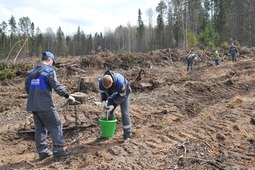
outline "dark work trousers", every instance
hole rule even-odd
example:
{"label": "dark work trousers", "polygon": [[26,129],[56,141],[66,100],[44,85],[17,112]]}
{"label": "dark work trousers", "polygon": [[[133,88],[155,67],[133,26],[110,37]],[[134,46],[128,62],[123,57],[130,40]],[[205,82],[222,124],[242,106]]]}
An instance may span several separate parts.
{"label": "dark work trousers", "polygon": [[58,114],[57,111],[40,111],[36,112],[32,112],[35,126],[35,139],[37,151],[39,154],[42,153],[47,152],[47,143],[46,141],[48,131],[51,136],[53,141],[53,153],[63,150],[64,142],[62,130],[62,125]]}
{"label": "dark work trousers", "polygon": [[232,62],[236,62],[236,53],[232,53],[231,52]]}
{"label": "dark work trousers", "polygon": [[[123,128],[124,136],[123,134],[124,139],[131,137],[131,124],[129,108],[130,100],[130,94],[129,92],[126,96],[125,100],[120,104],[121,115]],[[112,100],[109,100],[108,103],[108,105],[111,105]],[[114,113],[114,111],[110,112],[110,115],[113,115]]]}
{"label": "dark work trousers", "polygon": [[127,94],[126,98],[120,105],[121,112],[122,118],[123,130],[124,134],[124,138],[129,138],[131,134],[131,127],[130,114],[129,110],[130,98],[130,94]]}
{"label": "dark work trousers", "polygon": [[216,66],[219,65],[219,59],[217,59],[216,58],[215,63]]}
{"label": "dark work trousers", "polygon": [[193,63],[193,59],[191,58],[187,58],[187,70],[188,70],[192,69]]}

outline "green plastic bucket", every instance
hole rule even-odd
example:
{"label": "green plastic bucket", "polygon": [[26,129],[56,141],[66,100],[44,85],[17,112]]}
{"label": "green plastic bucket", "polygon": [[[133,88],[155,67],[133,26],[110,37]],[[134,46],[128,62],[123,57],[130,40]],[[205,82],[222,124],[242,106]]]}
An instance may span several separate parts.
{"label": "green plastic bucket", "polygon": [[102,137],[113,137],[115,132],[115,130],[117,119],[112,120],[108,120],[108,121],[104,118],[100,118],[99,121],[100,122],[101,134]]}

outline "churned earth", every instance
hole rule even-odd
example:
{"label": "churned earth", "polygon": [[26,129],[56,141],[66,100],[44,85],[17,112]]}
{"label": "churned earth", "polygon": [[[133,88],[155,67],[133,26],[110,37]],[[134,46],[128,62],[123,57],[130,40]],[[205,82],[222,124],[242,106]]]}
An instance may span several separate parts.
{"label": "churned earth", "polygon": [[[191,72],[186,70],[185,55],[181,51],[160,50],[148,53],[129,53],[117,56],[109,52],[92,54],[81,57],[74,57],[58,58],[56,69],[59,82],[67,88],[70,93],[81,92],[86,95],[76,107],[76,112],[78,116],[78,136],[76,132],[75,119],[75,105],[63,106],[66,100],[54,93],[55,104],[62,120],[65,139],[65,148],[72,151],[72,157],[55,160],[51,157],[39,162],[34,140],[34,127],[31,114],[26,112],[26,100],[27,96],[24,89],[25,69],[19,70],[20,74],[11,79],[2,80],[0,91],[1,96],[0,113],[0,169],[113,169],[133,170],[152,169],[166,169],[173,170],[184,169],[189,170],[193,169],[228,170],[236,169],[253,170],[255,166],[255,54],[254,49],[251,53],[240,55],[236,64],[224,57],[219,66],[214,66],[212,61],[205,60],[202,55],[203,62],[196,64]],[[80,77],[89,77],[98,78],[109,68],[122,74],[131,82],[133,91],[131,95],[130,108],[132,127],[132,140],[123,143],[120,109],[116,109],[116,115],[118,120],[114,137],[104,142],[95,142],[96,138],[100,136],[99,118],[105,116],[104,112],[96,103],[101,101],[96,82],[79,82]],[[34,66],[38,60],[34,59],[25,59],[21,61]],[[49,150],[52,147],[52,140],[48,137]]]}

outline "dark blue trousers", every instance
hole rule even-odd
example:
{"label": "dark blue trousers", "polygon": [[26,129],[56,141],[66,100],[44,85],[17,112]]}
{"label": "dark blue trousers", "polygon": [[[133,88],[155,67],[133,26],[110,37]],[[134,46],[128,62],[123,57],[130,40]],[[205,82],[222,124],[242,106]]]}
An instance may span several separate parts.
{"label": "dark blue trousers", "polygon": [[48,131],[51,136],[53,141],[53,151],[54,153],[59,151],[62,150],[63,150],[64,142],[62,130],[62,125],[58,114],[57,111],[40,111],[36,112],[32,112],[35,126],[35,139],[37,151],[39,154],[45,152],[47,152],[47,144],[46,140]]}

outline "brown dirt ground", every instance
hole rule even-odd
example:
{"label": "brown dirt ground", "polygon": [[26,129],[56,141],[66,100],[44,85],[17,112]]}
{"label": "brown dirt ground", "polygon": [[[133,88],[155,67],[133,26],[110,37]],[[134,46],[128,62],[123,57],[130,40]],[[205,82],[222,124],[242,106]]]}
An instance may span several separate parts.
{"label": "brown dirt ground", "polygon": [[[186,64],[183,59],[185,55],[176,50],[172,55],[166,51],[159,51],[148,53],[126,54],[125,57],[106,54],[92,54],[85,57],[62,58],[59,62],[56,69],[59,81],[67,88],[70,93],[77,92],[79,76],[87,76],[100,77],[108,67],[122,73],[132,84],[137,77],[140,70],[144,70],[138,85],[133,84],[133,90],[130,107],[133,136],[129,142],[124,143],[122,137],[122,128],[119,107],[117,111],[118,122],[115,136],[109,140],[101,143],[96,143],[95,139],[100,136],[100,128],[98,120],[104,113],[99,106],[95,105],[100,99],[96,84],[81,82],[80,91],[86,93],[83,103],[77,106],[79,137],[79,146],[76,143],[75,115],[73,106],[62,107],[66,100],[54,93],[55,104],[62,120],[65,138],[66,148],[72,151],[72,157],[53,161],[52,157],[39,162],[34,143],[34,127],[31,114],[26,112],[26,94],[24,90],[24,73],[12,79],[1,81],[0,128],[0,169],[114,169],[136,169],[170,169],[174,170],[181,169],[189,170],[194,169],[241,169],[248,170],[255,169],[255,64],[254,53],[239,57],[237,64],[227,60],[222,61],[219,66],[213,66],[212,61],[197,63],[191,72],[186,72]],[[50,137],[48,138],[49,150],[53,146]],[[36,64],[35,60],[30,59],[25,62]],[[140,87],[146,84],[151,86]]]}

